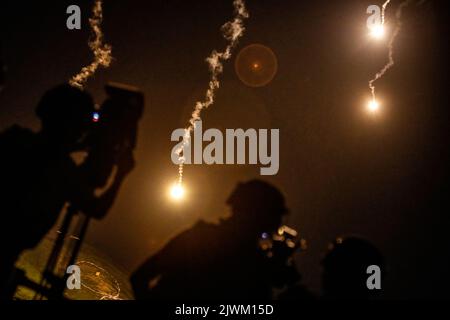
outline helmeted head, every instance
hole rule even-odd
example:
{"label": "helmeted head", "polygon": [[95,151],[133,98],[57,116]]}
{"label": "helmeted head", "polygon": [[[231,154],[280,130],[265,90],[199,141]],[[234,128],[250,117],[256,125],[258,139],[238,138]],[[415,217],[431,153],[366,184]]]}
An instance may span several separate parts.
{"label": "helmeted head", "polygon": [[42,130],[52,141],[67,147],[69,147],[79,141],[84,135],[90,126],[94,109],[93,99],[89,94],[82,90],[71,86],[68,84],[62,84],[46,92],[40,101],[36,109],[36,113],[42,123]]}
{"label": "helmeted head", "polygon": [[285,200],[283,194],[274,186],[264,181],[255,179],[244,183],[239,183],[227,200],[227,204],[231,206],[233,219],[241,224],[247,229],[251,228],[256,232],[268,232],[276,230],[281,224],[283,217],[288,211],[285,205]]}
{"label": "helmeted head", "polygon": [[330,244],[326,255],[322,262],[323,269],[322,280],[322,285],[323,293],[325,298],[340,299],[368,299],[377,294],[376,290],[369,290],[367,286],[367,280],[370,275],[366,272],[368,267],[374,265],[379,267],[384,277],[384,260],[382,255],[378,249],[368,241],[362,238],[353,236],[347,237],[338,237]]}

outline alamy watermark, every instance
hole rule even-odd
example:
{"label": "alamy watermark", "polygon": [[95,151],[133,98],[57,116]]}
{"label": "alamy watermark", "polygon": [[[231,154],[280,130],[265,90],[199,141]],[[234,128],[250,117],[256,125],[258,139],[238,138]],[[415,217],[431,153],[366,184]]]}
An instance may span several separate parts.
{"label": "alamy watermark", "polygon": [[81,271],[79,266],[75,265],[69,265],[67,268],[66,272],[67,276],[66,285],[67,289],[72,290],[77,289],[77,290],[81,289]]}
{"label": "alamy watermark", "polygon": [[381,288],[381,268],[377,265],[371,265],[367,267],[366,272],[369,276],[366,281],[366,285],[369,290],[380,290]]}
{"label": "alamy watermark", "polygon": [[[185,159],[184,164],[261,164],[260,175],[274,175],[278,173],[279,167],[279,129],[255,129],[251,128],[244,131],[243,129],[226,129],[225,136],[219,129],[211,128],[203,132],[202,121],[196,121],[193,132],[193,138],[189,144],[184,147],[183,152]],[[183,144],[182,140],[186,129],[180,128],[173,131],[171,137],[171,141],[179,141],[179,143],[173,147],[171,154],[171,159],[174,164],[180,164],[180,159],[176,152]],[[204,149],[203,142],[209,142]]]}
{"label": "alamy watermark", "polygon": [[81,10],[79,6],[77,5],[71,5],[67,7],[66,12],[68,14],[70,14],[67,19],[66,21],[66,25],[69,30],[75,30],[73,29],[80,30],[81,28]]}

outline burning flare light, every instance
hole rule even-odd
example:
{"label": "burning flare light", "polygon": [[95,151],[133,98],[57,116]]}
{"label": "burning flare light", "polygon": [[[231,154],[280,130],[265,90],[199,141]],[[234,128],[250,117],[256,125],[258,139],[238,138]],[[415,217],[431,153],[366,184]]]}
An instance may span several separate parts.
{"label": "burning flare light", "polygon": [[206,60],[211,74],[208,88],[203,101],[198,101],[189,121],[189,126],[185,129],[185,133],[183,138],[183,142],[180,147],[176,152],[179,158],[179,175],[176,189],[174,187],[172,195],[179,195],[173,198],[181,198],[183,193],[182,191],[183,167],[185,160],[183,153],[184,148],[190,144],[190,133],[194,130],[196,121],[202,119],[200,118],[202,110],[211,106],[214,102],[215,92],[219,87],[220,84],[218,76],[223,72],[223,62],[230,59],[233,50],[236,46],[240,37],[243,35],[245,29],[244,26],[244,20],[249,16],[245,6],[244,0],[234,0],[233,3],[235,15],[233,20],[227,22],[220,28],[225,39],[228,40],[228,44],[222,53],[214,50]]}
{"label": "burning flare light", "polygon": [[[370,102],[371,108],[369,109],[378,109],[379,107],[378,103],[376,102],[375,87],[374,83],[382,77],[389,69],[393,67],[395,62],[394,59],[394,42],[400,31],[402,26],[402,21],[401,21],[403,9],[410,4],[411,0],[406,0],[400,4],[396,12],[396,17],[397,21],[395,29],[392,35],[388,45],[388,61],[384,67],[374,76],[374,78],[369,81],[369,86],[371,93],[372,97],[372,101]],[[384,23],[384,10],[387,5],[390,1],[386,1],[386,2],[383,6],[383,12],[382,19]]]}

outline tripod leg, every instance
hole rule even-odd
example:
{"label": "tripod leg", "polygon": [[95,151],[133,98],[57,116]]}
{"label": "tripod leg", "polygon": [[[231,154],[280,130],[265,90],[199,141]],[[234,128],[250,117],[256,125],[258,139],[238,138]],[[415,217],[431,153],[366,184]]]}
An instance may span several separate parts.
{"label": "tripod leg", "polygon": [[[59,257],[64,244],[64,240],[67,234],[73,218],[76,213],[76,209],[72,206],[70,206],[67,211],[65,215],[60,229],[49,257],[45,268],[43,272],[41,281],[39,286],[43,287],[47,285],[47,278],[52,275],[55,270],[57,263]],[[35,293],[34,299],[38,299],[38,293]],[[42,299],[42,295],[39,294],[39,298]]]}
{"label": "tripod leg", "polygon": [[86,216],[85,216],[82,223],[79,235],[79,239],[76,244],[72,253],[71,259],[70,260],[69,265],[73,265],[75,263],[80,250],[84,239],[87,232],[88,226],[90,221],[90,217]]}

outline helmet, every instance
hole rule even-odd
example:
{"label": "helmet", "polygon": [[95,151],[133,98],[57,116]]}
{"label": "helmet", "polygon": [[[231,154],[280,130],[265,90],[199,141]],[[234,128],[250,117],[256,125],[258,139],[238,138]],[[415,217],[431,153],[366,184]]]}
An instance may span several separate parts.
{"label": "helmet", "polygon": [[322,285],[325,297],[334,299],[335,298],[368,299],[377,296],[380,290],[368,290],[366,282],[368,277],[367,268],[372,265],[378,266],[385,276],[384,260],[382,255],[378,249],[368,241],[362,238],[353,236],[347,237],[339,237],[329,246],[329,250],[322,262],[323,266]]}
{"label": "helmet", "polygon": [[323,261],[323,265],[326,267],[333,268],[338,267],[344,269],[359,268],[359,266],[379,265],[383,265],[383,258],[379,250],[375,246],[365,239],[355,236],[350,236],[346,237],[338,237],[330,244],[328,253]]}
{"label": "helmet", "polygon": [[46,92],[40,101],[36,109],[36,115],[46,124],[60,123],[65,124],[70,122],[77,123],[86,121],[90,121],[94,106],[92,97],[87,93],[75,87],[73,87],[68,84],[62,84]]}
{"label": "helmet", "polygon": [[263,211],[267,212],[268,211],[275,213],[281,216],[289,212],[285,205],[285,200],[283,194],[274,186],[261,180],[254,179],[244,183],[239,183],[227,200],[227,203],[234,209],[246,211],[255,211],[259,212]]}

